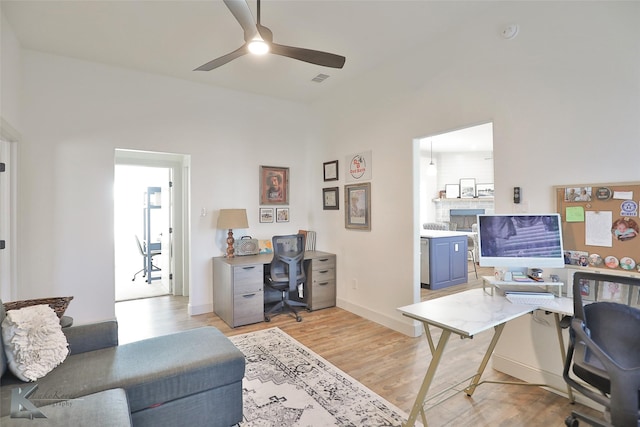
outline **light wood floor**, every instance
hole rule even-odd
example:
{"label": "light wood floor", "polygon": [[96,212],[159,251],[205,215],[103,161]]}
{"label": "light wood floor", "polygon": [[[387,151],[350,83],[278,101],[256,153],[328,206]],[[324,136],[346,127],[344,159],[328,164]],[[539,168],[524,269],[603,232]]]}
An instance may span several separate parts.
{"label": "light wood floor", "polygon": [[[412,338],[338,308],[331,308],[303,314],[304,320],[298,324],[294,318],[284,315],[274,317],[270,323],[261,323],[232,329],[213,313],[188,317],[187,310],[188,297],[162,297],[116,302],[116,313],[119,324],[120,343],[124,343],[205,325],[215,326],[228,336],[274,327],[279,328],[408,414],[422,381],[431,357],[425,337]],[[529,426],[564,426],[564,420],[573,408],[596,415],[594,411],[579,404],[571,405],[567,399],[538,387],[507,385],[482,384],[470,398],[461,392],[427,411],[429,427],[450,426],[510,427]],[[485,332],[468,341],[452,336],[431,389],[431,393],[444,389],[474,374],[491,337],[492,332]],[[424,300],[480,286],[482,281],[476,280],[471,266],[469,283],[435,291],[422,289],[421,293]],[[515,380],[506,375],[491,369],[489,365],[483,379],[500,380]],[[434,340],[440,335],[434,329]],[[484,270],[485,276],[493,270]]]}

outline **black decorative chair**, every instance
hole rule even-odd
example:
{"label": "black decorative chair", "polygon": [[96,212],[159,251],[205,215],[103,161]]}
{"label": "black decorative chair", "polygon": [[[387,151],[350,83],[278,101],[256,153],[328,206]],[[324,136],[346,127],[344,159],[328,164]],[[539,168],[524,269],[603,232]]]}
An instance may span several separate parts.
{"label": "black decorative chair", "polygon": [[640,278],[627,277],[580,272],[574,274],[573,283],[574,315],[571,321],[569,346],[563,373],[564,380],[572,387],[590,399],[604,406],[605,410],[603,420],[573,411],[564,423],[570,427],[578,426],[580,419],[594,426],[638,427],[640,418],[640,309],[619,302],[603,301],[583,304],[581,287],[594,281],[603,286],[605,282],[621,284],[629,287],[629,294],[621,293],[626,303],[639,304]]}
{"label": "black decorative chair", "polygon": [[275,236],[272,238],[273,248],[273,258],[269,266],[269,271],[265,275],[265,285],[270,288],[280,292],[280,301],[278,302],[265,312],[265,321],[269,322],[273,315],[289,312],[293,314],[299,323],[302,319],[298,313],[300,308],[306,308],[308,304],[291,299],[291,293],[298,293],[298,286],[304,283],[306,279],[304,267],[305,239],[303,234],[290,235]]}

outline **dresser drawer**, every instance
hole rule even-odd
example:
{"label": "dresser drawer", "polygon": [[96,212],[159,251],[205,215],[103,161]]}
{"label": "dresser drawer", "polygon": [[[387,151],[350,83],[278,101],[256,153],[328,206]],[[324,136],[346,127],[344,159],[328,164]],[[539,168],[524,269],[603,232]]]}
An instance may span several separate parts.
{"label": "dresser drawer", "polygon": [[330,280],[317,282],[314,280],[312,292],[310,296],[310,301],[308,301],[311,310],[316,310],[329,307],[332,307],[336,305],[336,283],[334,279]]}
{"label": "dresser drawer", "polygon": [[335,280],[335,267],[329,267],[322,269],[317,269],[319,270],[314,269],[312,275],[312,280],[314,285],[321,282],[325,282],[331,280]]}
{"label": "dresser drawer", "polygon": [[239,266],[234,267],[234,277],[233,281],[234,291],[234,295],[238,295],[253,292],[262,291],[264,279],[263,274],[263,264],[255,264],[257,265]]}
{"label": "dresser drawer", "polygon": [[313,271],[326,269],[331,268],[335,269],[336,257],[334,256],[329,256],[325,257],[314,258],[312,261],[312,269]]}
{"label": "dresser drawer", "polygon": [[243,294],[238,294],[234,295],[233,327],[254,323],[262,322],[264,319],[263,292],[255,292]]}

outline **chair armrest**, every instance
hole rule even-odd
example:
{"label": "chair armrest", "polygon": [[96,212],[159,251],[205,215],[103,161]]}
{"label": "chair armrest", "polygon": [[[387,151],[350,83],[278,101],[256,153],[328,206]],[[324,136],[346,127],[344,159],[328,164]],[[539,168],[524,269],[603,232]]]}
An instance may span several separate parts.
{"label": "chair armrest", "polygon": [[118,326],[115,320],[69,327],[62,330],[66,337],[69,344],[70,354],[75,354],[102,349],[104,348],[113,347],[118,345]]}

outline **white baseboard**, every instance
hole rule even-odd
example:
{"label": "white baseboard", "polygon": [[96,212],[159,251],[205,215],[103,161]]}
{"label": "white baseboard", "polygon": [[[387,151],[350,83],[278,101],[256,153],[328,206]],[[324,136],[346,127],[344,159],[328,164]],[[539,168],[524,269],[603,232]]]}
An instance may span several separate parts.
{"label": "white baseboard", "polygon": [[188,313],[190,316],[203,314],[208,313],[212,313],[213,311],[213,303],[204,304],[198,305],[192,305],[190,302],[188,305]]}
{"label": "white baseboard", "polygon": [[[493,353],[492,360],[492,367],[496,370],[528,383],[547,384],[544,389],[568,398],[567,385],[562,376],[535,368]],[[573,390],[573,394],[575,401],[591,408],[602,411],[603,407]]]}
{"label": "white baseboard", "polygon": [[367,308],[338,298],[336,302],[337,306],[364,318],[380,324],[396,331],[412,337],[419,337],[423,332],[422,324],[416,321],[412,321],[412,323],[403,322],[403,321],[380,313]]}

